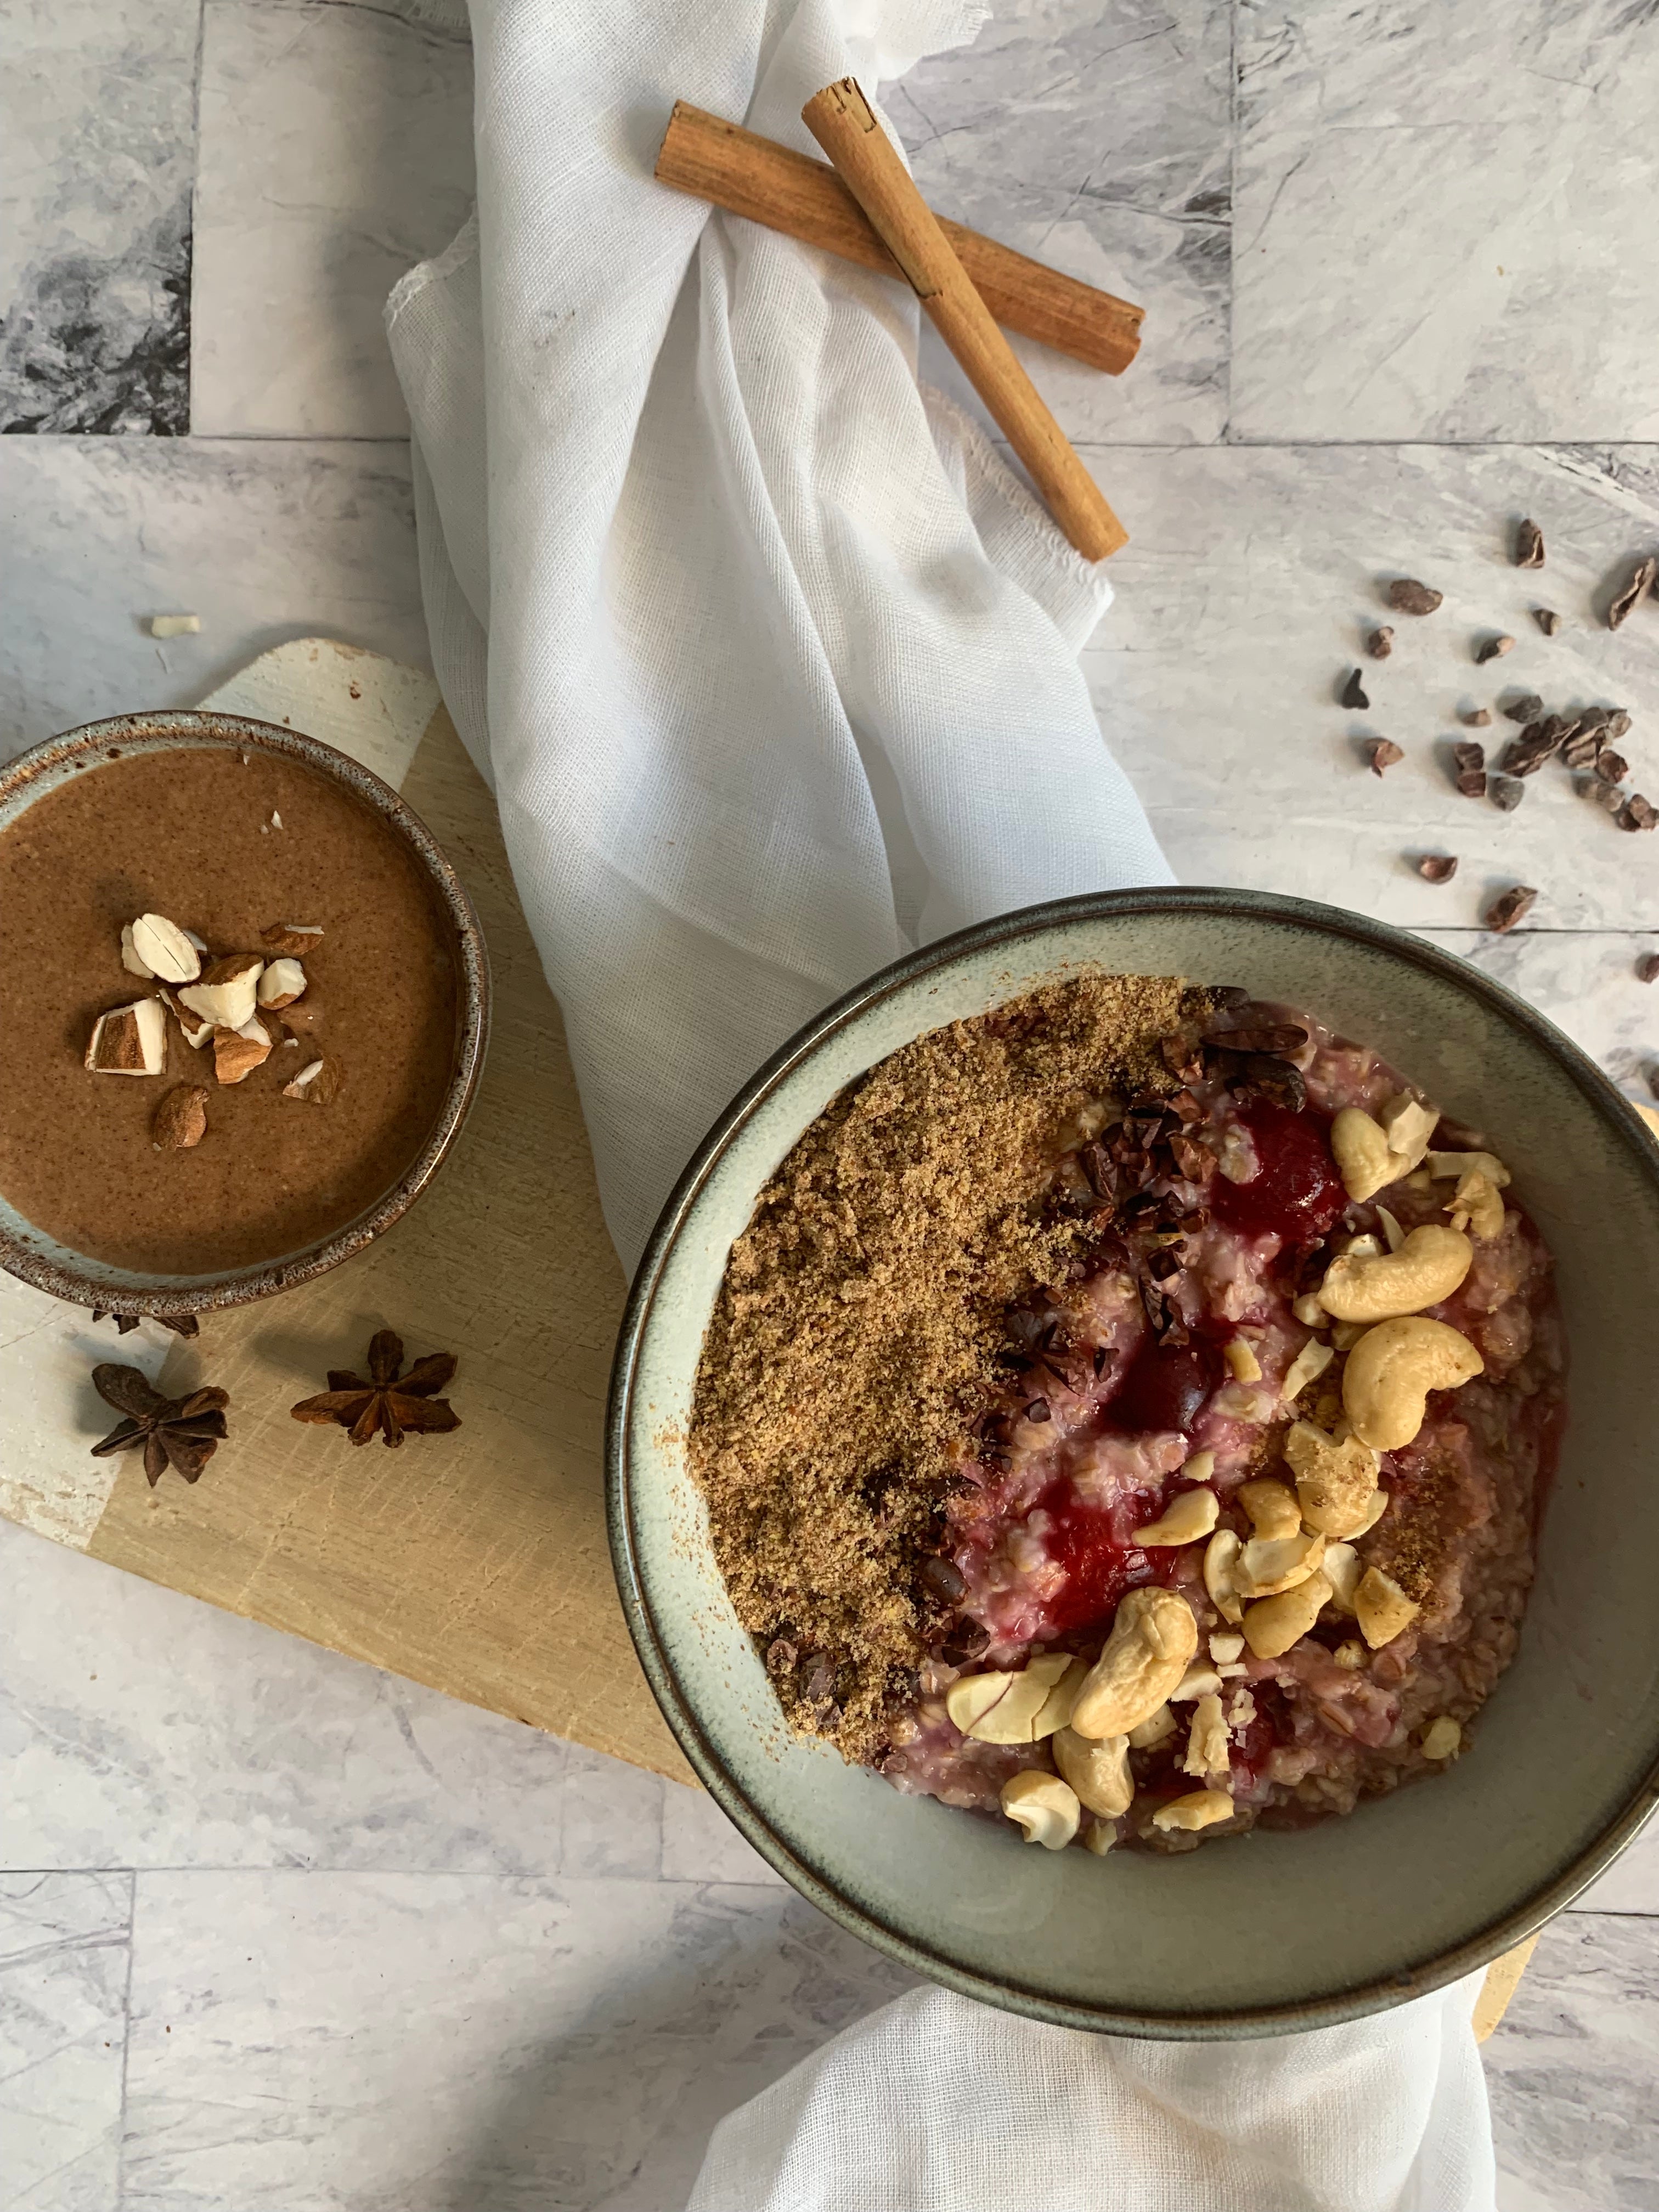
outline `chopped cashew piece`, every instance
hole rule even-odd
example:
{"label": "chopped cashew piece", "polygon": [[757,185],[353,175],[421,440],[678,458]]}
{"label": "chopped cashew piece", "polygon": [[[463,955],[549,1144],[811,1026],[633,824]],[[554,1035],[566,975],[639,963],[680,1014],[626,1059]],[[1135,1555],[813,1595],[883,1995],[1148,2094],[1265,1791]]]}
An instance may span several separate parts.
{"label": "chopped cashew piece", "polygon": [[1334,1662],[1338,1667],[1348,1671],[1354,1671],[1363,1668],[1367,1662],[1368,1655],[1366,1648],[1362,1642],[1348,1639],[1336,1646],[1331,1655]]}
{"label": "chopped cashew piece", "polygon": [[1433,1180],[1458,1179],[1471,1172],[1482,1173],[1498,1189],[1507,1188],[1511,1180],[1510,1171],[1495,1155],[1481,1149],[1467,1152],[1431,1152],[1427,1156],[1428,1171]]}
{"label": "chopped cashew piece", "polygon": [[1052,1738],[1051,1749],[1060,1772],[1087,1810],[1110,1819],[1127,1812],[1135,1786],[1128,1766],[1129,1738],[1126,1735],[1094,1740],[1080,1736],[1068,1728],[1063,1728]]}
{"label": "chopped cashew piece", "polygon": [[1218,1694],[1207,1694],[1199,1700],[1189,1729],[1188,1747],[1182,1762],[1183,1771],[1193,1776],[1230,1773],[1231,1765],[1228,1730]]}
{"label": "chopped cashew piece", "polygon": [[1212,1659],[1218,1666],[1238,1662],[1245,1646],[1241,1634],[1218,1632],[1209,1636],[1208,1645]]}
{"label": "chopped cashew piece", "polygon": [[1392,1577],[1375,1565],[1363,1574],[1354,1592],[1353,1609],[1365,1642],[1373,1650],[1389,1644],[1401,1633],[1420,1609]]}
{"label": "chopped cashew piece", "polygon": [[1127,1741],[1132,1749],[1142,1750],[1154,1747],[1173,1734],[1178,1723],[1167,1702],[1127,1734]]}
{"label": "chopped cashew piece", "polygon": [[945,1698],[946,1711],[952,1723],[964,1735],[971,1735],[977,1723],[1006,1695],[1013,1678],[1010,1673],[992,1671],[960,1678],[948,1688]]}
{"label": "chopped cashew piece", "polygon": [[1370,1259],[1382,1256],[1386,1249],[1384,1241],[1374,1232],[1354,1235],[1337,1243],[1333,1249],[1336,1255],[1356,1259]]}
{"label": "chopped cashew piece", "polygon": [[[1327,1543],[1323,1534],[1298,1531],[1293,1536],[1253,1539],[1243,1545],[1235,1580],[1242,1595],[1248,1600],[1268,1597],[1294,1588],[1320,1569]],[[1247,1613],[1245,1633],[1249,1635]]]}
{"label": "chopped cashew piece", "polygon": [[1368,1200],[1403,1171],[1391,1151],[1387,1133],[1376,1120],[1358,1108],[1340,1109],[1333,1120],[1329,1141],[1348,1197],[1358,1203]]}
{"label": "chopped cashew piece", "polygon": [[1079,1734],[1096,1738],[1128,1733],[1166,1702],[1197,1650],[1197,1625],[1189,1603],[1177,1594],[1156,1585],[1130,1590],[1119,1603],[1111,1634],[1085,1683],[1073,1710],[1070,1724]]}
{"label": "chopped cashew piece", "polygon": [[1355,1436],[1340,1441],[1314,1424],[1299,1419],[1292,1424],[1284,1439],[1284,1455],[1296,1478],[1301,1518],[1309,1527],[1333,1538],[1347,1538],[1359,1533],[1376,1490],[1378,1466],[1376,1452]]}
{"label": "chopped cashew piece", "polygon": [[1144,1548],[1179,1546],[1197,1541],[1212,1532],[1218,1517],[1218,1502],[1213,1492],[1200,1486],[1178,1493],[1167,1505],[1158,1519],[1133,1531],[1130,1541]]}
{"label": "chopped cashew piece", "polygon": [[[963,1677],[951,1686],[945,1698],[947,1714],[963,1733],[976,1741],[1003,1744],[1029,1743],[1036,1740],[1038,1717],[1073,1663],[1069,1654],[1057,1653],[1034,1657],[1023,1671]],[[993,1683],[998,1685],[994,1694],[981,1686]]]}
{"label": "chopped cashew piece", "polygon": [[1474,1170],[1459,1179],[1453,1199],[1447,1203],[1446,1210],[1453,1215],[1454,1225],[1462,1223],[1481,1242],[1491,1242],[1503,1232],[1506,1210],[1498,1188],[1486,1174]]}
{"label": "chopped cashew piece", "polygon": [[1053,1850],[1063,1849],[1076,1837],[1080,1823],[1081,1808],[1076,1794],[1061,1778],[1036,1770],[1026,1770],[1011,1778],[1002,1787],[1000,1802],[1006,1816],[1024,1829],[1024,1841]]}
{"label": "chopped cashew piece", "polygon": [[1236,1624],[1242,1619],[1242,1597],[1237,1585],[1236,1575],[1242,1547],[1238,1535],[1230,1529],[1218,1529],[1209,1540],[1203,1562],[1203,1576],[1208,1596],[1225,1620]]}
{"label": "chopped cashew piece", "polygon": [[1413,1171],[1421,1164],[1428,1152],[1429,1143],[1440,1118],[1437,1111],[1425,1107],[1409,1095],[1402,1092],[1385,1102],[1378,1118],[1386,1135],[1390,1150],[1399,1162],[1396,1176]]}
{"label": "chopped cashew piece", "polygon": [[1220,1686],[1220,1677],[1212,1665],[1204,1660],[1194,1658],[1181,1680],[1170,1692],[1170,1702],[1190,1702],[1218,1691]]}
{"label": "chopped cashew piece", "polygon": [[1293,1317],[1305,1327],[1316,1329],[1325,1328],[1328,1318],[1315,1291],[1302,1293],[1294,1300],[1291,1309]]}
{"label": "chopped cashew piece", "polygon": [[1235,1337],[1228,1341],[1224,1349],[1224,1357],[1234,1379],[1241,1382],[1253,1382],[1261,1380],[1262,1370],[1254,1348],[1243,1337]]}
{"label": "chopped cashew piece", "polygon": [[1095,1856],[1103,1856],[1112,1849],[1117,1839],[1117,1830],[1109,1821],[1097,1819],[1091,1821],[1083,1836],[1084,1847]]}
{"label": "chopped cashew piece", "polygon": [[1335,1352],[1345,1353],[1351,1350],[1371,1324],[1352,1322],[1339,1322],[1333,1326],[1327,1322],[1331,1328],[1331,1341]]}
{"label": "chopped cashew piece", "polygon": [[1303,1516],[1296,1498],[1286,1484],[1269,1478],[1255,1478],[1241,1485],[1237,1493],[1237,1500],[1250,1517],[1255,1538],[1274,1538],[1293,1536],[1299,1533]]}
{"label": "chopped cashew piece", "polygon": [[1317,1338],[1310,1338],[1301,1349],[1285,1376],[1280,1393],[1284,1403],[1292,1403],[1304,1389],[1323,1373],[1334,1356],[1332,1346],[1320,1341]]}
{"label": "chopped cashew piece", "polygon": [[1339,1322],[1365,1323],[1419,1313],[1449,1298],[1463,1282],[1474,1261],[1473,1245],[1455,1229],[1431,1224],[1413,1229],[1397,1249],[1365,1260],[1346,1255],[1333,1260],[1319,1288],[1319,1297],[1327,1312]]}
{"label": "chopped cashew piece", "polygon": [[1431,1761],[1443,1761],[1455,1756],[1461,1747],[1462,1732],[1460,1723],[1449,1716],[1442,1715],[1429,1723],[1421,1736],[1421,1748],[1425,1756]]}
{"label": "chopped cashew piece", "polygon": [[1208,1482],[1213,1475],[1215,1465],[1215,1455],[1212,1450],[1206,1449],[1189,1455],[1179,1471],[1184,1480],[1195,1483]]}
{"label": "chopped cashew piece", "polygon": [[1250,1604],[1244,1613],[1243,1633],[1253,1654],[1260,1659],[1277,1658],[1292,1648],[1313,1626],[1332,1593],[1332,1586],[1322,1571],[1315,1572],[1291,1588]]}
{"label": "chopped cashew piece", "polygon": [[1389,1504],[1389,1495],[1388,1492],[1379,1489],[1374,1492],[1361,1525],[1349,1532],[1351,1536],[1356,1540],[1366,1534],[1381,1520]]}
{"label": "chopped cashew piece", "polygon": [[1231,1818],[1235,1809],[1231,1797],[1224,1792],[1210,1790],[1191,1792],[1166,1802],[1153,1814],[1153,1826],[1164,1831],[1199,1831]]}
{"label": "chopped cashew piece", "polygon": [[1340,1542],[1328,1546],[1320,1568],[1333,1588],[1332,1603],[1340,1611],[1352,1614],[1354,1609],[1353,1601],[1355,1590],[1364,1571],[1364,1565],[1352,1544]]}
{"label": "chopped cashew piece", "polygon": [[1378,1205],[1376,1211],[1382,1225],[1383,1232],[1389,1251],[1392,1253],[1399,1251],[1405,1240],[1406,1233],[1395,1215],[1388,1209]]}
{"label": "chopped cashew piece", "polygon": [[1342,1377],[1343,1407],[1358,1437],[1380,1451],[1396,1449],[1411,1442],[1421,1429],[1429,1392],[1457,1388],[1484,1371],[1484,1362],[1473,1344],[1457,1330],[1429,1317],[1417,1316],[1384,1320],[1370,1328],[1350,1354]]}

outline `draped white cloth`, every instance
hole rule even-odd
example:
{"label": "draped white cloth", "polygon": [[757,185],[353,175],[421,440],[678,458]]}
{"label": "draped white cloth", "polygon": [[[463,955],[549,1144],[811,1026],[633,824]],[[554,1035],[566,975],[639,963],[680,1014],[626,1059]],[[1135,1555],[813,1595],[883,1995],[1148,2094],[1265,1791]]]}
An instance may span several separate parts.
{"label": "draped white cloth", "polygon": [[[1062,893],[1170,879],[1138,803],[1103,742],[1076,656],[1111,597],[967,420],[916,382],[917,307],[900,287],[657,187],[650,167],[677,95],[811,151],[798,114],[811,91],[850,72],[868,88],[979,27],[970,0],[475,0],[478,217],[443,255],[410,273],[387,306],[389,340],[412,418],[423,586],[436,671],[463,738],[495,789],[521,896],[566,1021],[612,1236],[630,1266],[685,1158],[734,1090],[805,1018],[907,946],[1001,910]],[[1352,2027],[1267,2042],[1202,2047],[1114,2041],[1037,2027],[934,1990],[886,2008],[721,2124],[696,2191],[696,2212],[1490,2212],[1492,2147],[1466,1990]]]}

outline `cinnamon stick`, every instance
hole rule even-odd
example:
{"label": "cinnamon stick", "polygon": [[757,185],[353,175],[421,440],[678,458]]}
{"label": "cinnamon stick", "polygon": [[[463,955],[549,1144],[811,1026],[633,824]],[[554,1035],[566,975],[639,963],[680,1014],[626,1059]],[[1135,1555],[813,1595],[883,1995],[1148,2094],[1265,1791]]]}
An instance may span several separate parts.
{"label": "cinnamon stick", "polygon": [[[850,191],[831,167],[681,100],[676,102],[654,169],[658,181],[903,282],[903,274]],[[1110,374],[1121,374],[1139,351],[1143,308],[1068,276],[963,226],[939,217],[940,227],[994,318],[1006,327]]]}
{"label": "cinnamon stick", "polygon": [[854,80],[847,77],[816,93],[802,110],[803,118],[868,216],[942,336],[1033,479],[1058,525],[1075,548],[1090,562],[1107,557],[1127,543],[1127,532],[1030,382]]}

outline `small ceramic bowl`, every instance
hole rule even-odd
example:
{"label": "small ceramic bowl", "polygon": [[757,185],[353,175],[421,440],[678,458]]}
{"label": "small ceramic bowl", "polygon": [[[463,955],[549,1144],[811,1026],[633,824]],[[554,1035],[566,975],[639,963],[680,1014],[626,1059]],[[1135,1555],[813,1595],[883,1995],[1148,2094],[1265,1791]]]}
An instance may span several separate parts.
{"label": "small ceramic bowl", "polygon": [[456,1138],[473,1099],[487,1045],[489,1000],[489,963],[478,919],[456,872],[427,827],[390,786],[352,758],[319,740],[262,721],[219,713],[180,710],[119,716],[82,726],[18,756],[0,769],[0,830],[11,825],[34,803],[99,759],[202,746],[282,755],[344,787],[378,813],[418,863],[452,931],[458,1005],[452,1073],[435,1121],[412,1164],[366,1211],[322,1241],[242,1267],[198,1275],[148,1276],[82,1255],[39,1231],[0,1197],[0,1267],[59,1298],[116,1313],[179,1316],[249,1303],[317,1276],[352,1255],[401,1217],[432,1179]]}
{"label": "small ceramic bowl", "polygon": [[[1659,1802],[1659,1488],[1651,1391],[1659,1371],[1659,1152],[1613,1087],[1558,1030],[1471,966],[1407,935],[1330,908],[1239,891],[1191,889],[1100,894],[1007,915],[937,945],[875,976],[807,1027],[746,1086],[702,1146],[660,1219],[634,1285],[613,1376],[608,1442],[611,1546],[633,1636],[657,1698],[697,1773],[749,1839],[790,1882],[835,1918],[921,1972],[986,2002],[1063,2026],[1212,2039],[1330,2024],[1389,2006],[1477,1969],[1537,1927],[1600,1874]],[[901,1794],[822,1746],[793,1741],[719,1577],[684,1444],[699,1350],[731,1244],[777,1164],[841,1086],[924,1030],[988,1009],[1079,968],[1182,975],[1302,1005],[1378,1048],[1455,1116],[1490,1132],[1554,1252],[1571,1346],[1571,1416],[1519,1653],[1480,1717],[1470,1750],[1443,1773],[1297,1833],[1256,1832],[1175,1858],[1025,1848],[1009,1826]]]}

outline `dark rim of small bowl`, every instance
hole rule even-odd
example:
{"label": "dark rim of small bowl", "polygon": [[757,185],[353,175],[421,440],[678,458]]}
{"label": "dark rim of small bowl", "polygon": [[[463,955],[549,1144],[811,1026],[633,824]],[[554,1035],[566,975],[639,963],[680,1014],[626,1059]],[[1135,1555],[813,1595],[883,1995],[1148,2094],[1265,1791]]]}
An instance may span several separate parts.
{"label": "dark rim of small bowl", "polygon": [[850,1019],[909,983],[949,966],[962,954],[1025,939],[1065,922],[1144,914],[1209,914],[1276,921],[1371,945],[1425,969],[1486,1003],[1552,1057],[1626,1143],[1659,1196],[1659,1153],[1637,1112],[1583,1051],[1516,995],[1456,957],[1383,923],[1309,901],[1221,887],[1178,887],[1091,893],[1014,911],[941,939],[874,974],[806,1024],[769,1060],[718,1120],[688,1165],[658,1219],[631,1285],[612,1368],[606,1425],[606,1504],[614,1570],[635,1650],[659,1706],[698,1778],[753,1846],[800,1893],[841,1925],[927,1978],[976,2000],[1057,2026],[1123,2035],[1206,2041],[1295,2032],[1343,2023],[1429,1993],[1485,1966],[1543,1926],[1607,1868],[1659,1806],[1659,1745],[1646,1777],[1593,1844],[1553,1879],[1464,1941],[1399,1971],[1322,1999],[1212,2010],[1127,2011],[1055,1999],[1036,1989],[983,1978],[888,1924],[805,1864],[730,1778],[668,1662],[638,1570],[631,1514],[628,1443],[635,1376],[665,1262],[702,1189],[737,1132],[781,1081]]}
{"label": "dark rim of small bowl", "polygon": [[351,757],[319,739],[254,719],[204,710],[173,710],[120,715],[76,727],[17,756],[0,769],[0,806],[78,757],[162,750],[180,738],[274,753],[297,761],[350,790],[382,817],[418,859],[454,932],[460,974],[455,1069],[433,1127],[416,1159],[370,1208],[322,1242],[277,1258],[202,1279],[160,1275],[145,1282],[138,1270],[119,1270],[129,1280],[109,1279],[49,1257],[21,1241],[0,1222],[0,1268],[58,1297],[107,1312],[178,1317],[246,1304],[313,1279],[352,1256],[400,1218],[434,1176],[465,1121],[477,1085],[488,1041],[490,990],[487,952],[477,916],[460,878],[423,822],[389,784]]}

